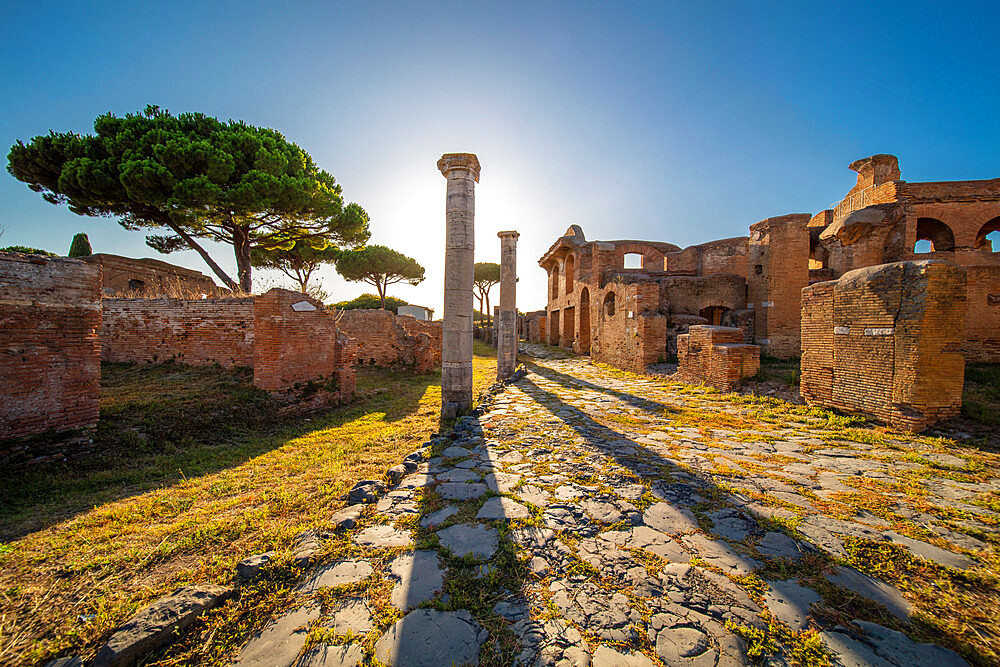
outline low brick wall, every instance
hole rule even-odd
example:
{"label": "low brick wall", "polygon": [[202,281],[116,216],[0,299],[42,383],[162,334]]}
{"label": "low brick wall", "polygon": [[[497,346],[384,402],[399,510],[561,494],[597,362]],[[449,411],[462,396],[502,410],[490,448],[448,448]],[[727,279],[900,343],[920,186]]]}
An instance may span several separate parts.
{"label": "low brick wall", "polygon": [[731,391],[738,386],[742,379],[756,375],[760,367],[760,346],[743,343],[745,333],[741,328],[706,325],[694,325],[689,327],[688,333],[677,336],[679,367],[673,378],[685,382],[707,384],[723,391]]}
{"label": "low brick wall", "polygon": [[937,260],[884,264],[848,272],[836,281],[818,283],[802,290],[802,338],[803,342],[801,392],[808,403],[873,416],[899,428],[922,430],[941,419],[957,415],[961,407],[965,360],[962,351],[966,328],[966,271],[960,266]]}
{"label": "low brick wall", "polygon": [[333,313],[325,309],[322,303],[301,293],[280,289],[273,289],[253,299],[254,342],[253,355],[254,385],[267,391],[278,392],[294,389],[316,396],[318,402],[338,402],[349,398],[354,394],[355,382],[353,343],[339,331]]}
{"label": "low brick wall", "polygon": [[204,299],[191,300],[167,298],[109,298],[103,300],[103,320],[101,332],[101,361],[159,363],[170,361],[192,365],[219,365],[225,368],[253,366],[254,324],[254,298]]}
{"label": "low brick wall", "polygon": [[101,326],[101,269],[76,260],[0,252],[0,464],[10,467],[79,456],[88,452],[99,411],[100,351],[98,332]]}
{"label": "low brick wall", "polygon": [[660,284],[653,282],[639,282],[633,283],[613,282],[596,294],[596,298],[591,307],[590,322],[599,322],[599,326],[595,329],[591,343],[591,357],[596,361],[634,372],[644,372],[647,365],[663,361],[666,356],[667,318],[658,312]]}
{"label": "low brick wall", "polygon": [[337,315],[337,326],[355,341],[357,363],[383,367],[387,367],[401,364],[413,366],[418,373],[428,373],[441,364],[442,326],[441,321],[420,321],[408,316],[399,316],[387,310],[363,309],[339,311]]}

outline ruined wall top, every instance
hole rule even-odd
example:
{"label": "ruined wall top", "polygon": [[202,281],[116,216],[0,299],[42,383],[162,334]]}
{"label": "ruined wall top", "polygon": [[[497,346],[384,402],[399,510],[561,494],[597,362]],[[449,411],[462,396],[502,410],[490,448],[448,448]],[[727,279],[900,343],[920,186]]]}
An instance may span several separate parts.
{"label": "ruined wall top", "polygon": [[860,189],[878,186],[885,182],[901,180],[901,174],[896,156],[888,154],[877,154],[872,156],[857,160],[849,165],[850,169],[858,173],[856,189]]}

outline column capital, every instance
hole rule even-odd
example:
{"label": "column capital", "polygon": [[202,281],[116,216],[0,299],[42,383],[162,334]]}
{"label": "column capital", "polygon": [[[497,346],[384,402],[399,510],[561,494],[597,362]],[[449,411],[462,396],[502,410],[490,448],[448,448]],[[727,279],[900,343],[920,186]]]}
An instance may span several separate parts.
{"label": "column capital", "polygon": [[437,167],[446,178],[461,177],[460,173],[453,176],[449,173],[455,170],[464,170],[470,173],[476,182],[479,182],[481,167],[478,159],[476,155],[471,153],[450,153],[442,155],[437,163]]}
{"label": "column capital", "polygon": [[496,234],[500,239],[507,238],[511,238],[511,237],[515,239],[519,237],[519,232],[515,231],[501,231]]}

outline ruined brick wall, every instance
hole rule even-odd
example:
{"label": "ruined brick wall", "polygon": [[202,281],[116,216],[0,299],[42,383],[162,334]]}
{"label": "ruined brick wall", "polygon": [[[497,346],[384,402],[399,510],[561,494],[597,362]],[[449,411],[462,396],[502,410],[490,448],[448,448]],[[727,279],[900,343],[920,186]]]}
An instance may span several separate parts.
{"label": "ruined brick wall", "polygon": [[316,397],[334,401],[345,400],[353,395],[355,387],[353,344],[347,336],[339,332],[334,314],[324,308],[323,304],[301,293],[280,289],[273,289],[254,298],[254,340],[253,361],[255,386],[268,391],[277,392],[294,389],[309,391],[308,384],[313,383]]}
{"label": "ruined brick wall", "polygon": [[664,255],[663,270],[668,272],[691,275],[709,275],[717,273],[727,273],[745,277],[747,271],[748,237],[727,238],[687,247],[682,250]]}
{"label": "ruined brick wall", "polygon": [[896,262],[855,270],[835,281],[813,285],[803,290],[803,346],[801,392],[808,403],[874,416],[899,428],[922,430],[940,419],[960,413],[965,361],[962,353],[966,308],[966,271],[960,266],[940,261]]}
{"label": "ruined brick wall", "polygon": [[78,258],[82,261],[100,266],[102,270],[102,286],[106,295],[137,293],[152,297],[171,294],[178,290],[203,293],[209,296],[222,295],[230,291],[218,287],[211,278],[197,271],[151,258],[133,258],[101,253]]}
{"label": "ruined brick wall", "polygon": [[386,367],[398,364],[415,365],[417,372],[429,372],[441,364],[442,321],[420,321],[408,316],[399,316],[387,310],[355,309],[337,312],[338,327],[355,341],[357,362],[380,367]]}
{"label": "ruined brick wall", "polygon": [[591,356],[596,361],[634,372],[643,372],[647,365],[663,361],[666,355],[666,317],[659,312],[659,285],[655,282],[644,281],[635,283],[612,282],[598,292],[598,298],[592,302],[591,319],[600,323],[594,329],[594,337],[591,343]]}
{"label": "ruined brick wall", "polygon": [[811,215],[806,214],[795,214],[766,219],[750,226],[748,289],[748,306],[755,310],[755,343],[759,345],[763,354],[784,358],[799,356],[800,350],[801,289],[809,285],[809,269],[810,235],[807,228]]}
{"label": "ruined brick wall", "polygon": [[191,365],[219,365],[225,368],[253,366],[254,312],[253,298],[213,299],[177,299],[109,298],[103,300],[103,319],[101,331],[101,360],[111,362],[160,363],[170,361]]}
{"label": "ruined brick wall", "polygon": [[1000,363],[1000,266],[967,266],[967,298],[966,329],[964,349],[967,362],[976,363]]}
{"label": "ruined brick wall", "polygon": [[682,382],[703,383],[724,391],[730,391],[739,385],[742,379],[756,375],[760,366],[760,347],[743,343],[743,332],[740,328],[705,325],[690,326],[689,333],[678,336],[678,369],[673,377]]}
{"label": "ruined brick wall", "polygon": [[0,415],[0,464],[16,467],[26,464],[74,457],[87,453],[99,412],[100,347],[98,335],[101,325],[101,284],[100,269],[77,260],[0,252]]}

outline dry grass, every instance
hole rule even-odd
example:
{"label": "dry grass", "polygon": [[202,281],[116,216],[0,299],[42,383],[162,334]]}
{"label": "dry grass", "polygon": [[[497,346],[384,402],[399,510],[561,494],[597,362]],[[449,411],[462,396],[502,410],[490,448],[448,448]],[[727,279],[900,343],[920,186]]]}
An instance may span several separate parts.
{"label": "dry grass", "polygon": [[[0,481],[0,501],[5,509],[0,523],[0,595],[0,664],[35,664],[70,652],[90,658],[115,628],[140,607],[184,584],[199,582],[232,583],[235,563],[251,554],[273,549],[286,554],[295,536],[309,527],[324,527],[329,516],[344,504],[337,498],[359,479],[377,477],[437,431],[441,373],[417,377],[402,371],[363,369],[359,374],[357,401],[322,414],[278,422],[269,418],[269,397],[253,388],[247,373],[169,365],[156,366],[108,365],[103,368],[99,443],[101,455],[82,465],[51,468]],[[291,570],[278,568],[223,612],[236,616],[230,635],[215,638],[214,656],[223,656],[247,635],[255,611],[280,605],[287,596]],[[490,349],[477,344],[475,363],[477,392],[494,382],[495,362]],[[180,665],[187,659],[174,653],[169,662]]]}

